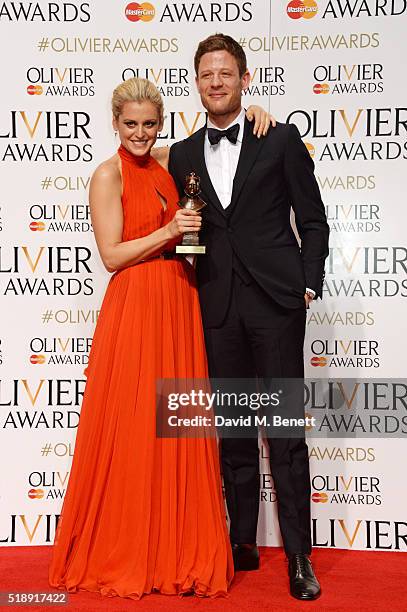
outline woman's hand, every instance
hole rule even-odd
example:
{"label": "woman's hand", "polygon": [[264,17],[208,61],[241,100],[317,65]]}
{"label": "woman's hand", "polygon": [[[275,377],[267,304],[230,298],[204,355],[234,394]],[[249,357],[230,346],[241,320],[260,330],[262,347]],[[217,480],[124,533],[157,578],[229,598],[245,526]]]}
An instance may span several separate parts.
{"label": "woman's hand", "polygon": [[169,232],[172,240],[173,239],[177,238],[187,232],[196,231],[200,231],[202,219],[201,216],[198,212],[192,210],[184,209],[179,209],[175,214],[171,222],[167,226]]}
{"label": "woman's hand", "polygon": [[259,138],[266,135],[269,129],[271,123],[272,127],[276,127],[276,119],[270,114],[261,107],[256,105],[250,105],[246,112],[246,116],[249,121],[254,121],[253,134]]}

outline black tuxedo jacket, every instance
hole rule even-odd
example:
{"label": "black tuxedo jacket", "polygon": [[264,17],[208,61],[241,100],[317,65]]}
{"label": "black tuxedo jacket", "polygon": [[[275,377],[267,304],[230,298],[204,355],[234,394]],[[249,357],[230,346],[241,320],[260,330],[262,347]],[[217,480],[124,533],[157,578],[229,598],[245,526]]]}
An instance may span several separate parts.
{"label": "black tuxedo jacket", "polygon": [[[267,293],[282,306],[291,309],[303,306],[306,287],[313,288],[321,298],[324,275],[324,261],[328,254],[329,227],[314,172],[314,164],[294,124],[279,124],[270,129],[267,136],[259,139],[252,134],[252,125],[246,119],[240,156],[234,180],[231,204],[223,209],[208,175],[204,157],[205,128],[201,129],[185,140],[173,145],[170,150],[169,169],[182,196],[187,173],[194,171],[201,177],[202,198],[209,205],[202,211],[203,223],[199,241],[206,245],[206,254],[197,256],[197,276],[204,326],[209,327],[220,326],[227,309],[231,290],[232,272],[236,260]],[[300,247],[290,223],[290,208],[294,209],[296,226],[302,242]]]}

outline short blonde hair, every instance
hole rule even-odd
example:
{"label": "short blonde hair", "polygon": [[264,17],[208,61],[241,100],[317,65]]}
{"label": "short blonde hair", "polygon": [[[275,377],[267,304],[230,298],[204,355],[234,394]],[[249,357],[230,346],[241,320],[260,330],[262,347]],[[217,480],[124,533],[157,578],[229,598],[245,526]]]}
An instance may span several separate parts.
{"label": "short blonde hair", "polygon": [[164,112],[164,107],[162,98],[160,93],[156,86],[153,83],[146,79],[133,77],[121,83],[114,89],[112,97],[112,112],[115,119],[117,119],[121,113],[124,105],[127,102],[137,102],[150,101],[157,109],[160,122],[163,122]]}

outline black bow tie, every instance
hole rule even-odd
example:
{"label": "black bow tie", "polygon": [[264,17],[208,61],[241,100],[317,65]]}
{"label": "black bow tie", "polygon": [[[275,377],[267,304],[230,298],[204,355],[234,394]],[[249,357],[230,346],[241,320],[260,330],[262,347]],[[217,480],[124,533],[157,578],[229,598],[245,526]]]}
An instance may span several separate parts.
{"label": "black bow tie", "polygon": [[232,144],[236,144],[240,128],[240,124],[235,124],[226,130],[221,130],[213,128],[208,128],[207,131],[210,144],[213,145],[218,144],[223,137],[226,137]]}

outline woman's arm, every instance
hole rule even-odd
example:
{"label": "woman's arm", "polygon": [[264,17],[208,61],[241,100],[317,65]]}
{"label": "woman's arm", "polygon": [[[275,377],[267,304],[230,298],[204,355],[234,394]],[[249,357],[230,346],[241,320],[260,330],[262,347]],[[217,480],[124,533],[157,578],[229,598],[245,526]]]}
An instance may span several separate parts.
{"label": "woman's arm", "polygon": [[[245,113],[247,118],[251,123],[254,119],[253,134],[258,136],[258,138],[267,134],[271,123],[273,128],[276,127],[276,118],[261,107],[256,105],[250,105]],[[151,150],[151,156],[155,158],[166,170],[168,170],[169,152],[169,146],[163,146],[161,147],[153,147]]]}
{"label": "woman's arm", "polygon": [[133,265],[155,253],[159,252],[167,243],[188,231],[196,231],[200,229],[201,223],[201,218],[199,214],[193,211],[181,209],[176,212],[172,221],[165,226],[141,238],[122,242],[123,222],[123,214],[121,198],[122,183],[118,163],[109,160],[98,167],[92,177],[90,185],[90,193],[89,198],[92,224],[98,249],[105,268],[111,272]]}

